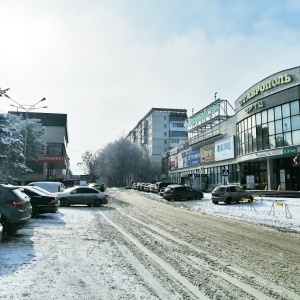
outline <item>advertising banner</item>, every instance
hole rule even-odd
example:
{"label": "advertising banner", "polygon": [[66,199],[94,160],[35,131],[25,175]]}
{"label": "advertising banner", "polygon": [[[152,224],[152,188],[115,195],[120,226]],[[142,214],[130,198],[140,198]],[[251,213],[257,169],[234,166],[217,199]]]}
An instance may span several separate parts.
{"label": "advertising banner", "polygon": [[187,151],[187,165],[188,167],[200,165],[200,148],[195,148]]}
{"label": "advertising banner", "polygon": [[178,169],[187,167],[188,166],[187,163],[187,151],[180,151],[182,152],[178,153]]}
{"label": "advertising banner", "polygon": [[223,139],[215,143],[215,161],[219,161],[229,159],[234,158],[234,138],[232,137],[228,137],[230,138]]}
{"label": "advertising banner", "polygon": [[207,163],[214,162],[215,160],[215,146],[214,144],[211,144],[201,147],[201,162],[203,163]]}
{"label": "advertising banner", "polygon": [[170,169],[173,170],[177,169],[178,167],[178,155],[172,155],[171,158],[171,164]]}

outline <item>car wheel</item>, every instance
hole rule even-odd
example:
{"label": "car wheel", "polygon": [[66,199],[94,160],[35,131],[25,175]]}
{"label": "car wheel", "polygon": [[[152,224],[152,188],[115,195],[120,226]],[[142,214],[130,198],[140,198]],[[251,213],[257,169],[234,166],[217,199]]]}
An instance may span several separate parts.
{"label": "car wheel", "polygon": [[218,205],[218,201],[212,200],[213,204],[214,204]]}
{"label": "car wheel", "polygon": [[224,203],[225,201],[225,204],[229,204],[228,205],[232,203],[232,199],[230,197],[226,199],[225,199]]}
{"label": "car wheel", "polygon": [[91,204],[86,205],[89,207],[90,207],[93,205]]}
{"label": "car wheel", "polygon": [[37,206],[33,207],[32,208],[31,218],[36,218],[39,214]]}
{"label": "car wheel", "polygon": [[61,199],[60,200],[60,206],[62,207],[66,207],[67,205],[67,199],[63,198]]}
{"label": "car wheel", "polygon": [[102,203],[100,199],[96,199],[98,200],[95,200],[93,206],[96,207],[100,207]]}
{"label": "car wheel", "polygon": [[181,200],[181,196],[179,195],[175,195],[174,198],[175,201],[180,201]]}

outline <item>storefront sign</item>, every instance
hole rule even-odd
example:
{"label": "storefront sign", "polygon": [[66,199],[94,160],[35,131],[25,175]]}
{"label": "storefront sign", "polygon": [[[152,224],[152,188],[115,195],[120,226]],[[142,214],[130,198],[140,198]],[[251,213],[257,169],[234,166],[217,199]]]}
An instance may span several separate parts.
{"label": "storefront sign", "polygon": [[263,152],[247,155],[243,156],[239,158],[238,157],[238,161],[243,161],[250,160],[258,158],[262,158],[267,157],[281,155],[283,154],[283,150],[281,149],[277,149],[279,150],[274,150]]}
{"label": "storefront sign", "polygon": [[254,97],[265,91],[266,91],[275,87],[284,84],[289,83],[292,81],[292,77],[290,75],[286,74],[282,74],[267,81],[262,83],[251,90],[246,94],[241,97],[238,101],[240,106],[243,106],[250,100]]}
{"label": "storefront sign", "polygon": [[65,163],[66,161],[66,159],[64,155],[42,155],[35,159],[27,159],[28,162],[51,162],[55,163],[56,162]]}
{"label": "storefront sign", "polygon": [[234,158],[234,137],[230,137],[219,141],[215,143],[215,161],[219,161],[228,159],[233,158]]}

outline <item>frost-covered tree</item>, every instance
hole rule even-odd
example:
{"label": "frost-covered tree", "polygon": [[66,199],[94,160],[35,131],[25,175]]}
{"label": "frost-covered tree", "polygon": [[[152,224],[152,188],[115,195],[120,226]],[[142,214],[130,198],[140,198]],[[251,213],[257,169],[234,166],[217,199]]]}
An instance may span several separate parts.
{"label": "frost-covered tree", "polygon": [[[32,172],[25,164],[24,150],[26,121],[18,116],[7,114],[5,115],[0,115],[0,181],[11,183],[20,182],[25,174]],[[36,157],[43,153],[43,146],[42,139],[43,129],[37,120],[33,120],[27,119],[27,157]]]}
{"label": "frost-covered tree", "polygon": [[126,138],[123,137],[108,144],[102,149],[98,151],[97,162],[97,175],[109,186],[122,186],[130,184],[131,181],[142,181],[149,182],[158,174],[153,174],[158,171],[152,165],[149,159],[143,155],[142,151],[136,145]]}
{"label": "frost-covered tree", "polygon": [[44,153],[44,144],[43,140],[44,132],[44,128],[38,119],[33,119],[35,118],[25,120],[21,114],[21,116],[11,115],[12,122],[17,130],[22,136],[21,140],[25,147],[25,142],[26,130],[27,130],[26,153],[26,159],[33,159],[39,156]]}
{"label": "frost-covered tree", "polygon": [[87,150],[82,156],[82,165],[86,174],[93,174],[93,176],[91,178],[92,181],[96,181],[97,179],[96,173],[97,165],[97,159],[99,154],[98,151],[93,151]]}

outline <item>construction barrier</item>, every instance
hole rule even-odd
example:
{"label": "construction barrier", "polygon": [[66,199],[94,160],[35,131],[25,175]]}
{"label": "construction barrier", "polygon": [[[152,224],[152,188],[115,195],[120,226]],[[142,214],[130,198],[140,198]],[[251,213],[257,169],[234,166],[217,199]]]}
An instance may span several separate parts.
{"label": "construction barrier", "polygon": [[292,217],[292,216],[289,210],[288,205],[288,204],[281,202],[276,201],[274,202],[273,202],[269,213],[273,213],[274,216],[275,214],[275,206],[277,206],[284,207],[285,209],[285,214],[287,219],[291,219]]}
{"label": "construction barrier", "polygon": [[241,198],[241,201],[240,199],[239,204],[240,208],[243,208],[243,204],[250,204],[251,208],[252,211],[252,208],[255,212],[256,209],[255,208],[254,201],[252,199],[246,198]]}

